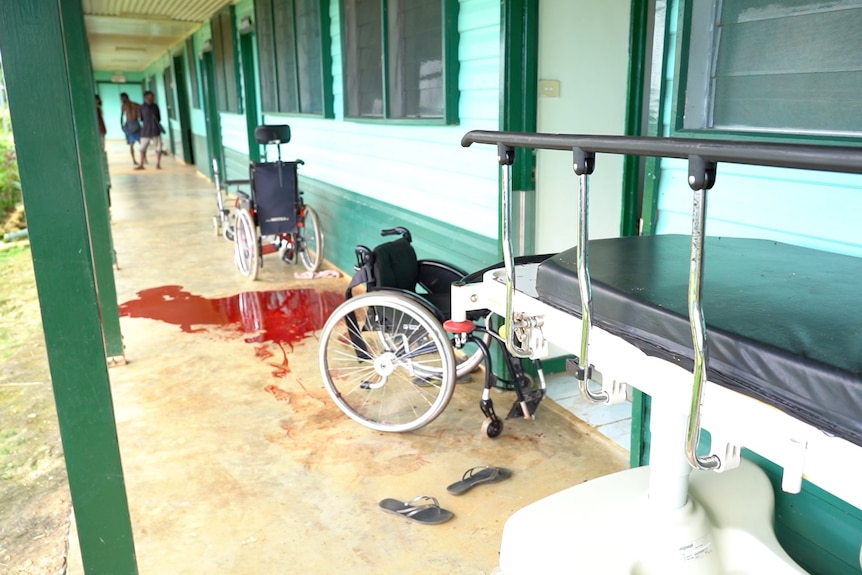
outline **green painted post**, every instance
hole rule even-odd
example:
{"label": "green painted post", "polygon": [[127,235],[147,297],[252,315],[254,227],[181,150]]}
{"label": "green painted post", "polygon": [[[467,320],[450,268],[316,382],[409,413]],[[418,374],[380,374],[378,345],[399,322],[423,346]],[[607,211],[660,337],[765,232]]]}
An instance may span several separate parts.
{"label": "green painted post", "polygon": [[240,30],[240,60],[242,65],[245,111],[250,161],[257,162],[261,161],[260,147],[254,136],[255,130],[260,122],[257,103],[257,79],[253,54],[254,33],[252,28],[247,30]]}
{"label": "green painted post", "polygon": [[31,0],[27,2],[0,1],[0,43],[15,135],[36,280],[51,375],[83,561],[87,575],[132,575],[138,573],[111,398],[91,244],[88,231],[83,172],[93,169],[92,162],[82,159],[76,127],[82,135],[93,131],[94,116],[77,117],[74,104],[74,77],[83,74],[85,65],[70,58],[76,54],[74,46],[68,46],[63,36],[76,26],[65,18],[68,12],[80,9],[80,0]]}
{"label": "green painted post", "polygon": [[98,133],[94,99],[95,91],[88,44],[80,0],[69,0],[61,3],[66,48],[68,61],[76,73],[71,74],[69,84],[75,120],[76,143],[81,161],[88,223],[107,356],[112,365],[125,363],[115,280],[113,270],[114,260],[107,192],[107,183],[104,178],[103,154]]}

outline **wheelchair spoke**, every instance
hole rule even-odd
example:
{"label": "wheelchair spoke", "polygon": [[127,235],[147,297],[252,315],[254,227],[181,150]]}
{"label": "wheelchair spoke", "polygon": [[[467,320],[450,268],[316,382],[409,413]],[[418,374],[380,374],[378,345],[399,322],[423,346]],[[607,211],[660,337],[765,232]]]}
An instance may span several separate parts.
{"label": "wheelchair spoke", "polygon": [[337,308],[325,325],[321,335],[320,358],[321,370],[327,390],[334,401],[347,415],[366,426],[383,431],[408,431],[422,426],[433,420],[446,406],[454,389],[454,358],[448,337],[434,316],[418,303],[399,294],[368,293],[349,300]]}

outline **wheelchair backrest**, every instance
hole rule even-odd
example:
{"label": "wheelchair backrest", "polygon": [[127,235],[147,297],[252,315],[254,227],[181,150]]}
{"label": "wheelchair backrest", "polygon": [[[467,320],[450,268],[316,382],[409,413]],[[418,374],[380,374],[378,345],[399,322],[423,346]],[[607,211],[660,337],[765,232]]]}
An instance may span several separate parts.
{"label": "wheelchair backrest", "polygon": [[257,212],[257,219],[261,234],[266,235],[288,233],[293,233],[297,230],[298,202],[297,169],[297,162],[270,162],[251,164],[252,180],[254,201]]}
{"label": "wheelchair backrest", "polygon": [[400,239],[379,245],[373,250],[372,267],[372,281],[368,287],[375,288],[394,288],[415,291],[419,273],[417,256],[409,240],[405,238]]}

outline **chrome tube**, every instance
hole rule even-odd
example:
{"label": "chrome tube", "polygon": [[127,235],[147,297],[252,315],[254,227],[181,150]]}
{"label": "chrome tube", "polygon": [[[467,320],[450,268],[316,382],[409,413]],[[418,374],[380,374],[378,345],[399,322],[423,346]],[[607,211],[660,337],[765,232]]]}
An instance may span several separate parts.
{"label": "chrome tube", "polygon": [[700,457],[697,453],[701,432],[700,422],[702,405],[703,387],[707,380],[708,354],[708,344],[705,319],[702,307],[702,289],[705,237],[706,205],[706,187],[702,186],[694,190],[688,296],[688,310],[693,342],[694,356],[693,383],[688,424],[686,432],[685,453],[690,465],[696,469],[707,470],[717,469],[721,464],[719,457],[715,455]]}
{"label": "chrome tube", "polygon": [[589,350],[592,320],[592,296],[588,262],[589,252],[588,244],[589,240],[589,224],[588,220],[589,212],[589,175],[592,171],[591,166],[587,168],[586,161],[581,162],[576,151],[575,171],[578,175],[579,189],[578,239],[577,254],[578,283],[581,303],[581,342],[578,360],[580,371],[578,379],[580,393],[587,400],[596,403],[606,403],[609,399],[607,393],[603,392],[595,393],[590,389],[591,367],[589,360]]}
{"label": "chrome tube", "polygon": [[529,350],[520,346],[516,338],[517,326],[514,318],[513,301],[514,292],[516,288],[515,265],[512,242],[512,164],[514,160],[514,150],[499,146],[499,160],[502,167],[502,188],[501,192],[502,226],[502,242],[505,276],[506,295],[505,330],[505,345],[509,353],[518,358],[529,357]]}

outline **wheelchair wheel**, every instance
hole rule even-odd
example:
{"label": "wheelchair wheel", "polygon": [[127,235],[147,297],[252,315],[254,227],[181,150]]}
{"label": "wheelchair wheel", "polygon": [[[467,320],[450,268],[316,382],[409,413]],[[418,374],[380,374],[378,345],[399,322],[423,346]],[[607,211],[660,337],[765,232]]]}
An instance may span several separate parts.
{"label": "wheelchair wheel", "polygon": [[451,343],[439,322],[422,304],[400,294],[375,292],[364,294],[348,300],[336,309],[325,324],[321,337],[319,357],[322,376],[328,392],[340,409],[360,424],[379,431],[404,432],[415,430],[431,422],[445,409],[453,394],[455,382],[455,362]]}
{"label": "wheelchair wheel", "polygon": [[317,270],[322,262],[322,256],[324,248],[324,235],[316,212],[310,207],[306,205],[304,208],[304,225],[299,231],[299,254],[303,264],[308,270],[313,272]]}
{"label": "wheelchair wheel", "polygon": [[260,244],[257,236],[255,223],[249,211],[245,209],[237,210],[234,229],[235,251],[236,264],[243,276],[252,280],[256,279],[260,265]]}

